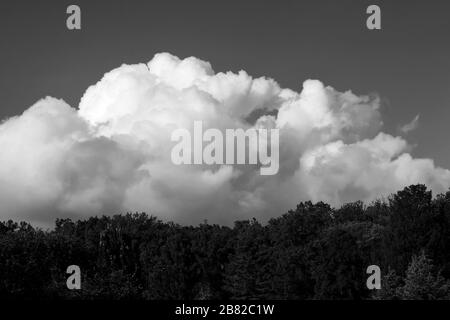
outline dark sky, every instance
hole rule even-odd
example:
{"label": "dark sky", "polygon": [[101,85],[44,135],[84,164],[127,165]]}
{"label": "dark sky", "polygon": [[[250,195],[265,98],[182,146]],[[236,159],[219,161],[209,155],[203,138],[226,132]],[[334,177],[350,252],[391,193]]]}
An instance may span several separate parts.
{"label": "dark sky", "polygon": [[[350,89],[359,94],[377,93],[382,97],[385,131],[395,134],[398,126],[410,121],[416,114],[420,114],[420,127],[408,137],[408,141],[419,146],[413,151],[414,156],[434,158],[439,165],[450,169],[450,149],[446,140],[450,130],[450,1],[399,0],[391,1],[339,0],[313,0],[271,1],[253,0],[113,1],[90,0],[86,1],[42,1],[1,0],[0,5],[0,119],[19,114],[43,96],[49,95],[62,98],[76,108],[85,89],[100,79],[104,73],[124,63],[148,62],[156,52],[166,51],[183,58],[192,55],[210,62],[216,71],[236,71],[243,69],[253,76],[270,76],[284,86],[300,92],[304,79],[315,78],[342,91]],[[378,4],[382,10],[382,31],[370,31],[365,28],[366,9],[369,4]],[[69,31],[66,27],[66,7],[71,4],[78,4],[82,10],[82,31]]]}

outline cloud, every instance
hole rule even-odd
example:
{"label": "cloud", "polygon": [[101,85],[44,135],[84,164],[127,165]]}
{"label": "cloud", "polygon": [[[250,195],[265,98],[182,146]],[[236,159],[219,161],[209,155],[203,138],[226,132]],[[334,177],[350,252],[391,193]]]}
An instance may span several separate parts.
{"label": "cloud", "polygon": [[412,121],[400,127],[400,129],[399,129],[402,133],[407,134],[412,131],[416,130],[419,125],[419,121],[420,115],[418,115],[420,114],[416,115]]}
{"label": "cloud", "polygon": [[[280,214],[304,200],[326,201],[336,205],[355,200],[370,201],[413,183],[425,183],[436,192],[444,192],[450,185],[450,171],[435,166],[431,159],[415,159],[408,152],[409,146],[406,140],[381,132],[383,126],[378,96],[357,95],[350,91],[340,92],[316,80],[307,80],[300,91],[281,88],[275,80],[263,77],[253,78],[245,72],[215,72],[209,63],[193,57],[181,59],[165,52],[154,56],[148,64],[124,65],[105,74],[101,80],[86,90],[76,110],[61,100],[48,97],[37,102],[21,115],[3,121],[0,125],[0,219],[21,219],[48,226],[58,217],[80,218],[92,215],[113,214],[131,211],[145,211],[161,218],[187,224],[195,224],[207,219],[211,222],[228,224],[234,220],[255,217],[263,221]],[[280,132],[280,169],[276,176],[261,176],[258,166],[228,165],[218,166],[196,165],[174,165],[170,158],[172,146],[171,133],[178,128],[192,129],[195,120],[202,120],[205,128],[231,129],[236,128],[278,128]]]}

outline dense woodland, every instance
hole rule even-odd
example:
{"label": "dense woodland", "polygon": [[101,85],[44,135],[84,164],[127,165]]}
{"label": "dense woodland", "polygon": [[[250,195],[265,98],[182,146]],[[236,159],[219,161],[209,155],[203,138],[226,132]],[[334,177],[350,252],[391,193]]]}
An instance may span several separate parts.
{"label": "dense woodland", "polygon": [[[93,217],[83,221],[57,220],[55,228],[49,232],[36,229],[26,223],[0,222],[0,298],[69,299],[450,299],[450,192],[435,197],[422,185],[413,185],[390,196],[386,201],[377,201],[367,206],[360,202],[351,203],[335,209],[324,203],[301,202],[296,208],[264,225],[255,220],[235,222],[233,228],[205,223],[198,226],[182,226],[172,223],[164,223],[145,214],[129,214],[110,217]],[[380,266],[382,273],[382,290],[368,290],[366,286],[366,267],[373,264]],[[82,272],[82,290],[68,290],[66,286],[66,268],[73,264],[79,265]]]}

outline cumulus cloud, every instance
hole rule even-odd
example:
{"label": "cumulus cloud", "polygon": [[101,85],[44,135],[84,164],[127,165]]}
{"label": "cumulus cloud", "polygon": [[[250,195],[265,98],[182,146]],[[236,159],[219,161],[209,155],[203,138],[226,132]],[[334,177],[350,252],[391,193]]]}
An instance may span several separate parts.
{"label": "cumulus cloud", "polygon": [[[282,213],[302,200],[327,201],[334,205],[356,200],[370,201],[413,183],[425,183],[436,192],[444,192],[450,185],[450,171],[435,166],[431,159],[415,159],[408,152],[409,146],[406,140],[382,132],[383,125],[377,96],[356,95],[350,91],[340,92],[316,80],[306,80],[300,92],[280,87],[275,80],[263,77],[253,78],[245,72],[215,72],[209,63],[193,57],[181,59],[165,52],[154,56],[148,64],[124,65],[105,74],[101,80],[87,89],[76,110],[63,101],[50,97],[40,100],[21,115],[3,121],[0,125],[0,219],[22,219],[40,224],[50,224],[57,216],[78,218],[93,215],[122,213],[129,211],[145,211],[161,218],[187,224],[195,224],[205,220],[217,223],[229,223],[234,220],[256,217],[262,221]],[[280,169],[276,176],[262,176],[256,165],[174,165],[170,158],[172,146],[171,133],[178,128],[191,129],[196,120],[202,120],[205,128],[231,129],[236,128],[278,128],[280,132]],[[402,131],[408,132],[417,125],[417,118]]]}
{"label": "cumulus cloud", "polygon": [[407,134],[412,131],[416,130],[419,125],[419,119],[420,115],[419,114],[415,116],[412,121],[400,127],[400,131],[405,134]]}

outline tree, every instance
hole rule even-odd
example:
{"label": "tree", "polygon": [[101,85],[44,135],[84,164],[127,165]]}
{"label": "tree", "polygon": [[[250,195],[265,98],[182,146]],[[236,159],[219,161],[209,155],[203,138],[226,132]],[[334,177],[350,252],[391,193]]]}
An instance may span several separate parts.
{"label": "tree", "polygon": [[450,299],[450,281],[443,278],[439,272],[436,273],[431,260],[427,258],[423,251],[420,255],[414,256],[407,270],[404,286],[398,288],[397,293],[402,299],[409,300],[427,300],[446,299]]}
{"label": "tree", "polygon": [[338,227],[333,227],[325,232],[313,245],[313,255],[311,261],[311,274],[315,282],[314,291],[314,299],[359,299],[363,297],[366,292],[365,283],[365,270],[363,260],[358,249],[357,239],[348,232]]}
{"label": "tree", "polygon": [[385,233],[384,242],[385,246],[383,249],[386,253],[389,262],[389,266],[393,267],[397,272],[403,272],[405,271],[412,256],[420,253],[426,246],[430,238],[430,235],[433,229],[432,200],[432,196],[431,191],[427,191],[426,185],[413,185],[403,189],[391,197],[390,201],[390,218],[388,226]]}
{"label": "tree", "polygon": [[[236,221],[233,228],[204,223],[197,226],[181,226],[170,222],[164,223],[143,213],[96,217],[83,220],[58,219],[54,231],[41,231],[24,222],[0,222],[0,298],[77,299],[358,299],[449,299],[450,257],[450,192],[433,198],[424,185],[413,185],[393,195],[387,201],[375,201],[367,207],[361,202],[351,203],[336,209],[324,203],[304,202],[280,217],[272,219],[264,226],[255,219],[248,221]],[[377,264],[388,273],[383,275],[381,290],[369,291],[366,286],[367,265]],[[66,267],[73,264],[79,265],[82,271],[82,290],[70,291],[66,288]]]}
{"label": "tree", "polygon": [[375,290],[373,295],[373,299],[378,300],[397,300],[401,298],[398,293],[398,289],[402,284],[403,281],[401,277],[396,274],[395,270],[389,269],[387,274],[382,277],[381,284],[381,290]]}

